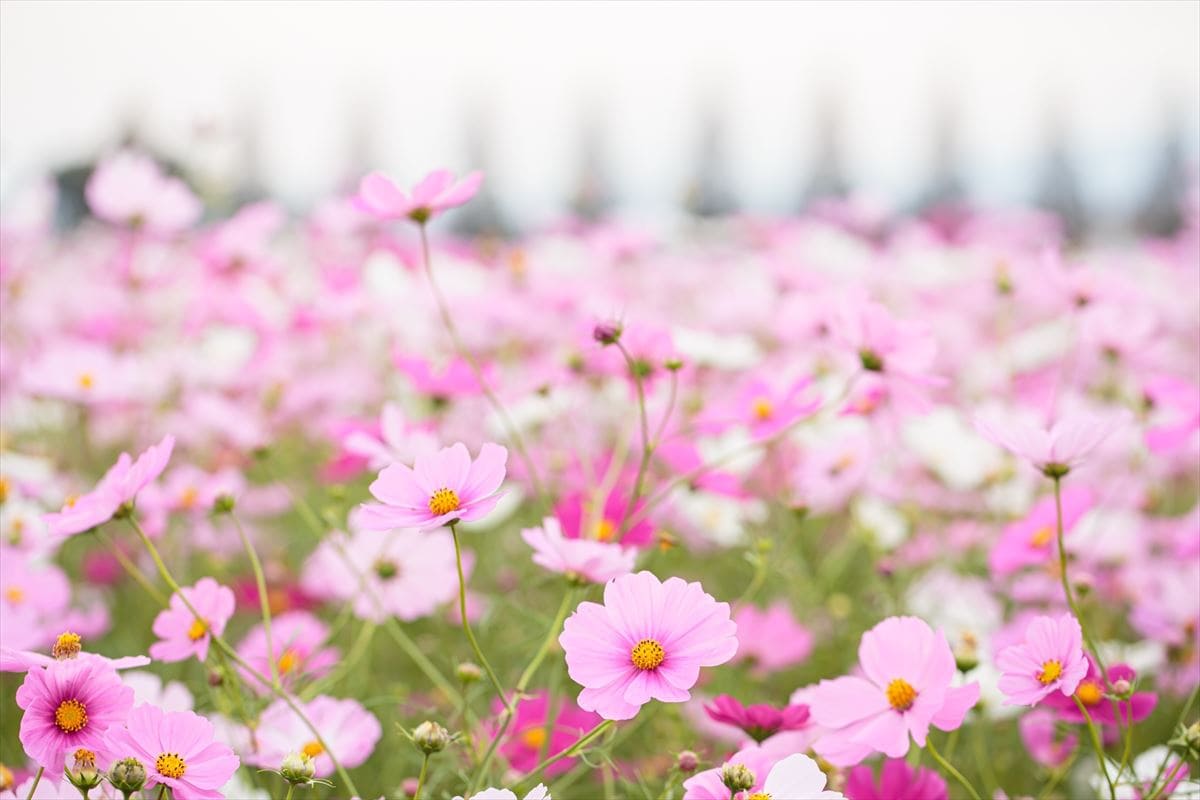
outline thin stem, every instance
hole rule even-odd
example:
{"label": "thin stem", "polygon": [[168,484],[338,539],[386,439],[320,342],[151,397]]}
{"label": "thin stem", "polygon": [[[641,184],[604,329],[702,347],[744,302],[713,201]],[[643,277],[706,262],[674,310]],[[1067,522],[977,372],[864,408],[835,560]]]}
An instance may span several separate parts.
{"label": "thin stem", "polygon": [[1107,672],[1098,650],[1076,602],[1069,580],[1067,568],[1067,558],[1064,539],[1064,527],[1061,494],[1061,478],[1056,476],[1053,480],[1056,512],[1056,534],[1059,559],[1059,569],[1061,582],[1069,608],[1079,624],[1090,653],[1101,675],[1103,681],[1107,682]]}
{"label": "thin stem", "polygon": [[498,697],[504,705],[506,710],[509,714],[513,714],[513,707],[493,669],[483,653],[471,629],[467,615],[466,594],[466,587],[462,561],[461,547],[455,524],[450,524],[450,528],[455,548],[457,570],[459,581],[459,602],[462,626],[465,634],[472,649],[489,678]]}
{"label": "thin stem", "polygon": [[[1157,787],[1158,781],[1162,776],[1170,760],[1172,754],[1169,748],[1156,772],[1155,776],[1145,796],[1151,800],[1155,800],[1161,792],[1163,787]],[[1200,695],[1200,682],[1191,691],[1174,726],[1176,730],[1185,723],[1188,714]]]}
{"label": "thin stem", "polygon": [[618,528],[618,541],[624,535],[626,523],[642,494],[645,477],[654,448],[650,436],[644,384],[641,374],[635,361],[622,343],[618,340],[613,343],[624,358],[629,372],[633,380],[636,392],[641,440],[641,455],[633,488]]}
{"label": "thin stem", "polygon": [[277,688],[281,686],[277,662],[280,656],[273,647],[270,606],[265,576],[258,556],[238,517],[232,510],[227,513],[233,521],[236,529],[240,537],[254,573],[260,605],[272,682]]}
{"label": "thin stem", "polygon": [[430,754],[424,753],[421,769],[419,774],[417,787],[412,800],[419,800],[426,778],[427,770]]}
{"label": "thin stem", "polygon": [[615,723],[611,720],[603,720],[589,731],[581,735],[576,742],[558,753],[548,757],[538,764],[529,772],[516,782],[520,784],[526,783],[538,777],[546,768],[562,759],[575,756],[588,744],[606,732]]}
{"label": "thin stem", "polygon": [[168,606],[168,600],[149,580],[140,570],[116,544],[106,539],[98,528],[96,534],[110,549],[118,562],[126,572],[132,578],[163,607]]}
{"label": "thin stem", "polygon": [[423,263],[439,313],[456,351],[467,363],[483,394],[496,411],[511,443],[524,463],[531,484],[535,494],[542,500],[546,497],[534,462],[528,451],[520,434],[503,404],[488,384],[479,363],[463,342],[447,303],[434,276],[430,254],[426,225],[422,223],[418,225],[420,235]]}
{"label": "thin stem", "polygon": [[[287,705],[305,725],[329,757],[345,786],[352,795],[359,795],[352,780],[317,728],[290,695],[272,683],[272,681],[246,662],[227,641],[210,630],[209,634],[212,640],[230,659]],[[169,571],[152,541],[145,533],[135,517],[131,513],[127,518],[130,524],[141,539],[152,558],[162,578],[196,619],[203,619],[203,615],[198,612]]]}
{"label": "thin stem", "polygon": [[295,788],[295,784],[289,782],[289,785],[287,793],[284,800],[292,800],[293,795]]}
{"label": "thin stem", "polygon": [[1109,789],[1111,800],[1116,800],[1116,791],[1115,786],[1108,772],[1103,746],[1100,740],[1098,732],[1086,707],[1076,696],[1071,696],[1082,714],[1083,714],[1101,772]]}
{"label": "thin stem", "polygon": [[933,744],[932,738],[927,738],[926,749],[937,763],[948,773],[955,778],[960,785],[966,790],[973,800],[981,800],[981,796],[967,779],[954,766],[944,759]]}
{"label": "thin stem", "polygon": [[34,778],[33,782],[27,795],[26,796],[25,800],[32,800],[32,799],[44,772],[44,767],[39,766]]}

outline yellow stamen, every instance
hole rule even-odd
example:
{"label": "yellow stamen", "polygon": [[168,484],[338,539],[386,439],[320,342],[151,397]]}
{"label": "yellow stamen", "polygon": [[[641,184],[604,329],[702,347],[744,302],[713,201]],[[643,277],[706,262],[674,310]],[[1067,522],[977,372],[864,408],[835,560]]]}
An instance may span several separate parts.
{"label": "yellow stamen", "polygon": [[0,476],[0,504],[4,503],[8,498],[10,487],[8,480],[2,476]]}
{"label": "yellow stamen", "polygon": [[456,510],[460,507],[460,500],[456,492],[448,488],[441,488],[434,492],[429,501],[429,510],[438,517],[452,512]]}
{"label": "yellow stamen", "polygon": [[94,386],[95,380],[93,375],[87,371],[78,375],[78,384],[81,389],[86,390],[91,390]]}
{"label": "yellow stamen", "polygon": [[179,502],[182,509],[189,510],[195,506],[199,498],[199,492],[195,487],[189,486],[181,493]]}
{"label": "yellow stamen", "polygon": [[763,421],[770,419],[773,414],[773,406],[769,399],[765,397],[758,397],[753,400],[752,405],[752,412],[756,419]]}
{"label": "yellow stamen", "polygon": [[0,764],[0,791],[5,791],[11,789],[15,783],[15,776],[9,768],[2,764]]}
{"label": "yellow stamen", "polygon": [[886,689],[886,698],[893,709],[902,712],[909,710],[913,705],[918,694],[912,685],[902,678],[896,678],[889,683]]}
{"label": "yellow stamen", "polygon": [[73,755],[75,771],[84,768],[95,768],[96,756],[94,752],[88,749],[80,748],[75,751]]}
{"label": "yellow stamen", "polygon": [[1054,536],[1055,532],[1050,526],[1042,526],[1035,531],[1028,541],[1031,547],[1042,548],[1046,547]]}
{"label": "yellow stamen", "polygon": [[177,753],[171,752],[165,752],[159,754],[155,762],[155,770],[164,777],[175,779],[179,779],[183,777],[188,769],[185,760]]}
{"label": "yellow stamen", "polygon": [[616,532],[616,525],[611,521],[607,519],[603,519],[596,523],[594,534],[594,538],[599,541],[608,541],[612,539]]}
{"label": "yellow stamen", "polygon": [[631,652],[631,662],[639,669],[644,671],[656,669],[665,659],[665,651],[660,643],[652,639],[643,639],[636,644]]}
{"label": "yellow stamen", "polygon": [[79,654],[81,650],[81,637],[74,632],[66,631],[58,636],[52,648],[51,653],[54,658],[58,660],[62,660],[72,658]]}
{"label": "yellow stamen", "polygon": [[310,758],[316,758],[325,752],[324,747],[317,741],[313,740],[308,742],[301,748],[301,752]]}
{"label": "yellow stamen", "polygon": [[208,627],[205,621],[195,618],[189,628],[187,634],[190,640],[197,641],[204,637],[208,632]]}
{"label": "yellow stamen", "polygon": [[79,700],[72,698],[61,702],[55,712],[55,725],[65,733],[73,733],[83,729],[88,723],[86,708]]}
{"label": "yellow stamen", "polygon": [[1075,693],[1080,702],[1086,706],[1094,706],[1099,704],[1103,698],[1103,691],[1100,685],[1096,681],[1088,680],[1084,680],[1078,687]]}
{"label": "yellow stamen", "polygon": [[12,604],[17,605],[23,602],[25,598],[25,592],[21,587],[13,586],[5,590],[4,597]]}
{"label": "yellow stamen", "polygon": [[1038,681],[1043,685],[1047,685],[1055,681],[1061,676],[1063,669],[1061,662],[1057,660],[1052,659],[1045,662],[1042,666],[1042,670],[1037,676]]}
{"label": "yellow stamen", "polygon": [[541,727],[536,727],[526,730],[521,736],[522,743],[530,749],[536,751],[540,751],[547,740],[547,736],[545,728]]}
{"label": "yellow stamen", "polygon": [[772,800],[772,796],[765,792],[756,792],[746,797],[746,800]]}
{"label": "yellow stamen", "polygon": [[277,665],[279,673],[285,675],[294,670],[299,664],[301,660],[300,656],[295,649],[288,648],[283,653],[278,660]]}

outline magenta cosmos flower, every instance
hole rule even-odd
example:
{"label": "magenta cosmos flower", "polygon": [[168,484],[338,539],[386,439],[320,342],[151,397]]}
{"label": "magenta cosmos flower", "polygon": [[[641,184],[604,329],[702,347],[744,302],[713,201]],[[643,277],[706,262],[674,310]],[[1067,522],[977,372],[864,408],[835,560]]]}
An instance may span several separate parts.
{"label": "magenta cosmos flower", "polygon": [[710,704],[704,707],[705,712],[714,721],[738,727],[758,743],[782,731],[798,730],[805,727],[811,714],[807,705],[790,705],[780,708],[764,704],[745,706],[730,695],[719,695]]}
{"label": "magenta cosmos flower", "polygon": [[364,504],[358,522],[365,530],[390,530],[398,528],[434,529],[458,522],[479,520],[492,510],[502,495],[498,490],[506,474],[507,449],[489,442],[482,446],[476,459],[472,461],[465,445],[458,443],[437,452],[417,456],[413,469],[401,464],[392,464],[384,469],[370,487],[372,495],[382,502]]}
{"label": "magenta cosmos flower", "polygon": [[96,658],[60,660],[45,668],[31,668],[16,693],[17,704],[24,710],[19,733],[20,740],[27,755],[54,775],[62,773],[67,755],[79,749],[99,750],[104,742],[104,733],[111,726],[123,723],[134,702],[134,691],[123,684],[113,667]]}
{"label": "magenta cosmos flower", "polygon": [[863,765],[856,767],[847,774],[845,793],[848,800],[945,800],[949,797],[946,783],[935,771],[921,767],[913,767],[899,759],[884,760],[876,783],[871,767]]}
{"label": "magenta cosmos flower", "polygon": [[1053,692],[1058,691],[1068,697],[1073,694],[1088,672],[1088,661],[1082,650],[1082,631],[1078,622],[1069,612],[1058,617],[1040,616],[1032,620],[1025,629],[1023,643],[1003,649],[997,656],[997,665],[1002,673],[997,686],[1006,697],[1005,705],[1034,705]]}
{"label": "magenta cosmos flower", "polygon": [[858,655],[863,677],[849,676],[823,681],[813,690],[810,705],[813,720],[830,731],[813,745],[817,753],[837,766],[851,766],[877,750],[892,758],[903,758],[909,750],[909,736],[923,748],[930,725],[946,731],[956,729],[980,695],[978,682],[955,688],[951,685],[956,672],[956,661],[943,633],[934,631],[923,620],[913,617],[892,617],[884,620],[862,635]]}
{"label": "magenta cosmos flower", "polygon": [[[557,704],[554,719],[549,717],[550,705],[548,692],[540,691],[519,701],[510,731],[500,746],[500,751],[512,768],[520,773],[528,773],[546,756],[555,755],[572,746],[582,735],[596,726],[601,720],[598,715],[581,709],[567,697]],[[563,758],[545,768],[545,777],[552,778],[569,771],[578,761],[573,758]],[[493,711],[498,714],[502,708],[498,700],[493,704]],[[488,732],[489,738],[497,733],[494,724]]]}
{"label": "magenta cosmos flower", "polygon": [[1027,460],[1049,477],[1060,478],[1085,460],[1090,453],[1125,423],[1124,415],[1104,416],[1082,414],[1058,420],[1049,429],[1016,420],[1002,421],[986,415],[977,416],[974,422],[979,433],[992,442]]}
{"label": "magenta cosmos flower", "polygon": [[562,574],[573,580],[597,583],[602,583],[633,571],[637,555],[636,548],[622,548],[619,544],[591,539],[569,539],[564,536],[561,525],[556,518],[547,517],[540,528],[531,528],[522,530],[522,538],[534,549],[533,562],[551,571]]}
{"label": "magenta cosmos flower", "polygon": [[206,659],[209,646],[213,635],[220,636],[234,612],[236,603],[233,591],[219,584],[212,577],[204,577],[193,586],[183,588],[182,592],[199,616],[194,615],[178,594],[172,595],[168,608],[159,613],[153,624],[153,631],[161,640],[151,645],[149,652],[154,659],[167,662],[181,661],[194,656],[202,662]]}
{"label": "magenta cosmos flower", "polygon": [[605,586],[604,605],[584,601],[566,621],[559,641],[563,648],[570,677],[584,687],[577,700],[580,707],[612,720],[631,719],[651,698],[666,702],[683,702],[691,698],[689,690],[697,681],[701,667],[718,665],[729,661],[737,651],[736,624],[731,620],[729,604],[718,602],[697,583],[689,583],[675,576],[661,583],[652,573],[644,571],[614,579]]}
{"label": "magenta cosmos flower", "polygon": [[[1004,577],[1024,567],[1040,565],[1050,562],[1057,552],[1056,539],[1057,511],[1054,497],[1049,496],[1037,503],[1025,518],[1007,526],[989,555],[989,566],[995,576]],[[1093,493],[1085,487],[1071,486],[1064,489],[1061,494],[1064,536],[1073,529],[1082,516],[1093,507],[1095,500]]]}
{"label": "magenta cosmos flower", "polygon": [[[382,733],[379,721],[355,700],[319,696],[301,706],[305,715],[320,732],[323,739],[345,768],[354,768],[365,762],[372,752]],[[285,756],[292,753],[302,752],[314,760],[317,777],[326,777],[334,773],[333,762],[324,748],[301,718],[283,700],[276,700],[261,715],[256,734],[259,749],[247,757],[250,762],[264,768],[277,769]]]}
{"label": "magenta cosmos flower", "polygon": [[[324,676],[341,657],[338,648],[324,646],[329,636],[329,627],[306,611],[292,611],[274,617],[271,622],[271,647],[268,647],[266,630],[261,624],[254,627],[240,643],[237,653],[261,675],[271,675],[273,661],[284,687],[293,691],[298,683]],[[249,685],[260,694],[266,694],[269,690],[253,679],[243,670]]]}
{"label": "magenta cosmos flower", "polygon": [[101,751],[105,761],[110,763],[125,758],[136,758],[146,769],[146,788],[142,794],[148,797],[154,794],[150,787],[166,784],[175,800],[219,800],[225,796],[220,790],[228,782],[240,765],[240,760],[228,745],[214,740],[214,725],[205,718],[187,710],[168,712],[149,704],[143,704],[132,710],[124,724],[109,728],[106,735],[107,740]]}
{"label": "magenta cosmos flower", "polygon": [[133,502],[138,492],[159,476],[168,464],[175,442],[174,436],[167,435],[156,445],[150,447],[134,459],[124,452],[91,492],[69,501],[60,512],[47,514],[44,518],[50,535],[64,537],[89,530],[112,519],[123,505]]}
{"label": "magenta cosmos flower", "polygon": [[1088,665],[1088,671],[1076,688],[1072,698],[1052,693],[1045,698],[1044,706],[1055,710],[1060,718],[1070,722],[1081,723],[1085,721],[1083,713],[1075,703],[1076,699],[1085,707],[1092,718],[1099,723],[1114,725],[1125,725],[1142,721],[1152,713],[1157,704],[1157,695],[1153,692],[1131,692],[1126,699],[1112,699],[1113,685],[1124,680],[1131,688],[1136,685],[1137,673],[1133,668],[1125,664],[1115,664],[1109,667],[1107,685],[1101,678],[1100,672],[1089,656],[1085,655]]}
{"label": "magenta cosmos flower", "polygon": [[410,196],[402,192],[392,180],[378,172],[370,173],[361,180],[355,203],[359,209],[382,219],[409,219],[422,224],[444,211],[464,204],[475,196],[483,180],[483,173],[476,171],[457,181],[452,173],[446,170],[438,170],[429,174],[413,188]]}

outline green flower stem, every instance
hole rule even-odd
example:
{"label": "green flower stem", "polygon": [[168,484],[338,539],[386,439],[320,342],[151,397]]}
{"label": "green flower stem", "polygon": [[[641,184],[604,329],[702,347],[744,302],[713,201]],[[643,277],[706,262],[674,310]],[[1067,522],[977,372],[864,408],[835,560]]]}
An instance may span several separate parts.
{"label": "green flower stem", "polygon": [[1069,580],[1067,566],[1067,557],[1064,540],[1064,528],[1061,495],[1061,478],[1056,476],[1053,480],[1056,511],[1056,533],[1060,572],[1060,577],[1065,596],[1070,609],[1080,626],[1085,641],[1098,669],[1101,674],[1102,681],[1107,682],[1107,672],[1100,655],[1099,651],[1080,611]]}
{"label": "green flower stem", "polygon": [[455,548],[457,570],[459,581],[459,602],[462,627],[474,654],[485,671],[498,697],[504,705],[507,713],[511,715],[514,711],[513,707],[493,669],[483,653],[471,629],[467,614],[466,595],[466,586],[463,568],[461,547],[456,525],[452,523],[450,528]]}
{"label": "green flower stem", "polygon": [[419,774],[417,787],[414,795],[413,796],[413,800],[419,800],[423,788],[425,783],[430,755],[426,752],[423,757],[422,765]]}
{"label": "green flower stem", "polygon": [[270,674],[273,685],[277,688],[281,687],[278,665],[280,655],[276,653],[273,646],[270,607],[265,576],[258,556],[240,520],[232,510],[228,514],[232,520],[244,547],[254,573],[257,591],[259,597],[267,650],[270,664]]}
{"label": "green flower stem", "polygon": [[[1157,785],[1169,763],[1172,753],[1169,748],[1158,768],[1149,789],[1146,793],[1147,800],[1155,800],[1160,797],[1165,785],[1165,781],[1163,788]],[[1183,725],[1192,707],[1200,696],[1200,684],[1196,684],[1192,690],[1179,715],[1175,728],[1177,729]]]}
{"label": "green flower stem", "polygon": [[932,738],[928,738],[926,744],[926,749],[943,770],[955,778],[960,785],[966,790],[973,800],[981,800],[981,796],[968,780],[962,775],[963,774],[942,757],[933,743]]}
{"label": "green flower stem", "polygon": [[295,788],[295,784],[289,782],[289,785],[287,793],[284,800],[292,800]]}
{"label": "green flower stem", "polygon": [[645,476],[652,456],[655,444],[650,437],[644,382],[635,361],[622,343],[618,340],[613,343],[623,357],[634,383],[637,399],[641,440],[641,454],[634,484],[631,494],[617,529],[617,540],[621,541],[626,531],[626,524],[643,492]]}
{"label": "green flower stem", "polygon": [[32,799],[44,772],[44,767],[39,766],[34,778],[33,782],[27,795],[26,796],[25,800],[32,800]]}
{"label": "green flower stem", "polygon": [[104,536],[100,529],[96,529],[96,536],[109,547],[118,562],[129,576],[135,580],[143,589],[155,599],[160,606],[167,607],[168,599],[161,593],[129,558],[126,554]]}
{"label": "green flower stem", "polygon": [[1115,786],[1108,772],[1106,762],[1104,750],[1098,733],[1091,717],[1085,705],[1076,697],[1072,696],[1078,708],[1083,714],[1101,772],[1109,789],[1111,800],[1116,800],[1116,791]]}
{"label": "green flower stem", "polygon": [[548,757],[538,764],[529,772],[517,781],[518,784],[524,784],[537,778],[548,767],[559,760],[577,755],[590,743],[601,736],[615,724],[612,720],[603,720],[589,731],[581,735],[576,742],[558,753]]}
{"label": "green flower stem", "polygon": [[[359,794],[352,780],[317,728],[290,695],[275,685],[238,655],[235,649],[222,637],[210,631],[209,634],[212,640],[231,660],[285,703],[307,727],[329,757],[346,788],[353,796]],[[151,539],[146,535],[134,515],[130,514],[127,518],[131,526],[141,539],[154,562],[162,578],[190,612],[198,619],[204,619],[183,592],[165,564]]]}

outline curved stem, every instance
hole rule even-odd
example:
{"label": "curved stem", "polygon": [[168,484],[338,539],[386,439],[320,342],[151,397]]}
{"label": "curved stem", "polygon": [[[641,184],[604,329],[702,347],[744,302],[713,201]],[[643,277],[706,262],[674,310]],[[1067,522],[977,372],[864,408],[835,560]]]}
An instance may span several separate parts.
{"label": "curved stem", "polygon": [[559,760],[577,755],[585,746],[603,734],[615,723],[611,720],[603,720],[589,731],[581,735],[576,742],[558,753],[548,757],[538,764],[529,772],[519,779],[517,783],[522,784],[537,778],[548,767]]}
{"label": "curved stem", "polygon": [[975,800],[981,800],[981,797],[969,781],[955,767],[942,757],[933,744],[932,738],[928,738],[926,744],[926,749],[937,763],[949,774],[954,777],[957,781],[968,793]]}
{"label": "curved stem", "polygon": [[113,542],[104,537],[101,531],[97,529],[96,534],[109,548],[118,562],[129,576],[134,580],[163,607],[168,606],[168,600],[150,581],[119,547]]}
{"label": "curved stem", "polygon": [[1109,789],[1111,800],[1116,800],[1116,791],[1115,786],[1108,772],[1103,746],[1091,717],[1086,707],[1078,698],[1073,696],[1074,701],[1084,717],[1101,772]]}
{"label": "curved stem", "polygon": [[626,523],[642,494],[645,477],[654,448],[650,436],[644,383],[635,361],[622,343],[618,340],[613,343],[624,358],[628,370],[633,380],[636,392],[641,440],[641,454],[634,484],[631,494],[617,529],[618,541],[624,536]]}
{"label": "curved stem", "polygon": [[422,789],[425,783],[429,758],[429,754],[425,753],[423,757],[422,766],[419,774],[417,787],[412,800],[419,800]]}
{"label": "curved stem", "polygon": [[462,563],[462,558],[460,542],[455,525],[451,523],[450,528],[455,548],[456,560],[456,565],[459,581],[459,600],[462,628],[475,655],[484,669],[498,697],[504,705],[507,713],[511,715],[514,709],[493,669],[483,653],[471,629],[467,614],[465,578]]}
{"label": "curved stem", "polygon": [[33,797],[44,772],[44,767],[40,766],[39,767],[34,777],[33,782],[27,795],[26,796],[25,800],[32,800]]}
{"label": "curved stem", "polygon": [[1103,681],[1107,683],[1107,671],[1101,658],[1099,651],[1081,614],[1070,584],[1067,568],[1067,558],[1064,539],[1064,527],[1061,494],[1061,478],[1056,476],[1053,480],[1056,512],[1056,534],[1059,562],[1060,579],[1069,608],[1080,626],[1085,641]]}
{"label": "curved stem", "polygon": [[265,576],[258,556],[237,515],[229,510],[228,515],[232,520],[240,537],[254,573],[259,599],[272,682],[277,687],[281,686],[278,668],[278,661],[280,656],[273,647],[270,605]]}

